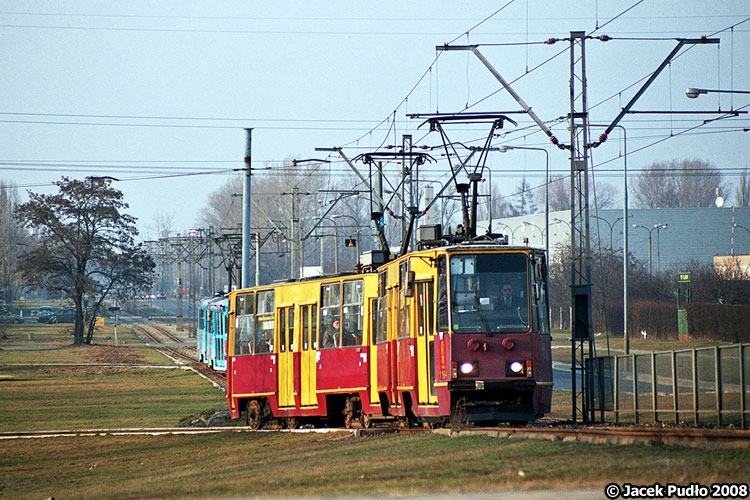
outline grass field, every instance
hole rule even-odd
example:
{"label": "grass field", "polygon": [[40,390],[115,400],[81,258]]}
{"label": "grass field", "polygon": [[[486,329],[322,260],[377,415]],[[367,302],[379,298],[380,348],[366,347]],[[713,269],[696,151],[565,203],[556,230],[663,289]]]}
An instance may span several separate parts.
{"label": "grass field", "polygon": [[[647,484],[672,481],[680,484],[745,481],[750,467],[750,451],[670,447],[594,445],[463,436],[454,438],[430,434],[377,436],[357,439],[347,433],[303,434],[260,432],[256,433],[167,436],[108,436],[5,440],[0,455],[0,498],[28,499],[57,498],[117,499],[124,498],[204,498],[258,496],[340,496],[363,495],[385,496],[430,493],[452,497],[464,493],[507,490],[591,488],[600,491],[608,482]],[[118,338],[127,346],[114,346],[111,339],[86,347],[72,347],[59,324],[35,332],[34,344],[61,348],[33,351],[8,349],[24,344],[25,331],[12,332],[0,344],[0,427],[1,431],[174,426],[182,417],[225,404],[222,394],[202,378],[184,370],[139,369],[81,366],[27,366],[23,364],[115,362],[165,363],[166,359],[143,346],[125,327]],[[554,402],[557,412],[570,398],[570,393],[556,392]]]}

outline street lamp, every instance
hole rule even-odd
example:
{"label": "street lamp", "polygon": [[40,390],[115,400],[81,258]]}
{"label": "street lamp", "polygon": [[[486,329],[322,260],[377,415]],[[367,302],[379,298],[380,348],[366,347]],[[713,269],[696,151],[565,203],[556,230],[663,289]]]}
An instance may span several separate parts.
{"label": "street lamp", "polygon": [[[527,150],[540,151],[544,152],[546,157],[545,180],[545,227],[549,227],[549,154],[546,149],[542,148],[519,146],[500,146],[498,149],[499,152],[504,152],[515,149],[522,150]],[[545,246],[547,258],[549,258],[549,235],[547,232]]]}
{"label": "street lamp", "polygon": [[523,221],[523,225],[526,226],[530,226],[535,228],[540,231],[541,236],[544,238],[545,235],[545,231],[541,228],[535,224],[527,221]]}
{"label": "street lamp", "polygon": [[659,241],[660,235],[660,230],[664,230],[668,229],[668,224],[656,224],[655,223],[654,228],[657,232],[657,274],[661,275],[660,274],[660,245]]}
{"label": "street lamp", "polygon": [[570,231],[570,223],[564,220],[559,218],[555,218],[554,221],[554,222],[560,224],[558,223],[563,223],[567,225]]}
{"label": "street lamp", "polygon": [[499,222],[494,222],[497,224],[501,226],[503,226],[509,230],[512,238],[512,235],[513,229],[509,226],[506,224]]}
{"label": "street lamp", "polygon": [[635,228],[640,228],[644,229],[648,231],[648,254],[649,272],[649,276],[653,275],[652,274],[652,262],[651,258],[652,252],[652,238],[651,234],[652,230],[646,226],[633,224],[632,227]]}
{"label": "street lamp", "polygon": [[523,223],[518,226],[514,228],[511,232],[512,240],[515,245],[515,232],[520,228],[525,227],[525,223],[524,225]]}
{"label": "street lamp", "polygon": [[619,217],[615,219],[615,221],[611,223],[607,220],[604,218],[595,215],[591,215],[591,217],[592,217],[605,222],[609,227],[610,231],[610,249],[613,253],[613,230],[614,228],[620,220],[623,220],[623,217]]}
{"label": "street lamp", "polygon": [[632,227],[635,228],[640,228],[644,229],[648,231],[648,241],[649,263],[649,276],[653,275],[652,274],[652,262],[651,258],[652,252],[652,233],[655,229],[657,232],[657,268],[660,273],[659,252],[659,231],[668,228],[668,224],[655,224],[653,228],[645,227],[647,226],[633,224]]}
{"label": "street lamp", "polygon": [[748,232],[749,236],[750,234],[750,229],[747,228],[747,227],[734,223],[733,226],[735,228],[741,228]]}
{"label": "street lamp", "polygon": [[693,99],[697,98],[700,94],[715,93],[725,93],[746,94],[750,94],[750,91],[736,90],[725,90],[713,89],[691,88],[686,88],[686,96]]}
{"label": "street lamp", "polygon": [[623,218],[618,218],[614,223],[610,223],[609,221],[604,218],[594,215],[590,216],[594,218],[602,221],[606,223],[610,230],[610,250],[612,253],[613,249],[613,228],[617,221],[621,220]]}

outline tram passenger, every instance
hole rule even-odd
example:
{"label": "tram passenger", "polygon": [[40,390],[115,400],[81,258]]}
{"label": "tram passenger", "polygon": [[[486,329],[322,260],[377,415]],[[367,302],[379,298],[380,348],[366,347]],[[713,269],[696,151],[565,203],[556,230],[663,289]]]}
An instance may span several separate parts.
{"label": "tram passenger", "polygon": [[321,343],[323,348],[339,347],[340,343],[340,322],[338,318],[335,318],[329,327],[324,334],[323,339]]}

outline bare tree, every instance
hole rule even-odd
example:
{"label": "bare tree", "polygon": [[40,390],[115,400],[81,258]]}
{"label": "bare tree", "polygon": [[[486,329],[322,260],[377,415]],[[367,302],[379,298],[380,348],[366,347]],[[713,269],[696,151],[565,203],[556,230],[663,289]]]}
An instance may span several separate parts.
{"label": "bare tree", "polygon": [[491,202],[490,199],[478,206],[478,217],[482,219],[488,219],[490,215],[490,205],[492,218],[498,218],[511,217],[517,215],[508,197],[503,195],[499,186],[495,185],[492,188]]}
{"label": "bare tree", "polygon": [[154,233],[156,238],[168,238],[174,231],[174,222],[175,216],[173,213],[169,214],[160,212],[156,212],[153,218],[153,224],[149,229]]}
{"label": "bare tree", "polygon": [[[551,211],[570,210],[570,176],[555,176],[550,179],[549,188],[549,206]],[[599,208],[608,208],[616,205],[617,189],[613,186],[605,182],[595,182],[596,191],[590,190],[590,194],[592,202],[591,206],[596,206]],[[537,189],[534,194],[534,199],[538,206],[544,206],[545,189]],[[596,201],[595,205],[593,202],[594,198]]]}
{"label": "bare tree", "polygon": [[[331,201],[333,194],[320,192],[328,185],[329,172],[322,163],[301,163],[296,165],[293,159],[284,160],[282,166],[275,165],[267,171],[259,169],[252,177],[252,233],[259,232],[263,242],[260,253],[261,259],[260,266],[264,281],[287,278],[289,274],[289,255],[291,239],[292,204],[291,194],[296,186],[299,191],[297,215],[301,218],[303,236],[308,233],[316,217],[321,215],[325,205]],[[208,204],[202,208],[200,220],[201,224],[219,229],[239,228],[242,220],[242,196],[244,179],[242,174],[237,174],[226,182],[217,190],[209,195]],[[318,260],[318,253],[306,252],[306,260]]]}
{"label": "bare tree", "polygon": [[724,195],[726,189],[723,176],[719,170],[708,162],[697,159],[688,160],[653,163],[631,181],[630,190],[636,206],[643,208],[679,208],[708,207],[713,206],[717,195]]}
{"label": "bare tree", "polygon": [[29,237],[28,233],[19,225],[15,218],[15,212],[19,197],[17,190],[12,184],[0,180],[0,290],[2,294],[0,298],[4,299],[8,304],[16,298],[18,290],[21,285],[21,272],[18,266],[18,256],[26,247]]}
{"label": "bare tree", "polygon": [[738,207],[745,207],[750,206],[750,171],[746,168],[745,168],[739,179],[734,192],[734,205]]}

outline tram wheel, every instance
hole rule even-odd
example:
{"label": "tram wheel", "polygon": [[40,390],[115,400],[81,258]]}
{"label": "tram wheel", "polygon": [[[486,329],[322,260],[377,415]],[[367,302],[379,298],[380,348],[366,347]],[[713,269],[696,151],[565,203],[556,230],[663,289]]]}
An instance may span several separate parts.
{"label": "tram wheel", "polygon": [[262,409],[260,404],[257,400],[253,400],[248,403],[247,408],[247,425],[253,430],[258,430],[262,428],[263,422],[263,418]]}
{"label": "tram wheel", "polygon": [[344,415],[344,424],[345,428],[350,429],[351,429],[353,424],[354,420],[353,416],[351,412],[346,412]]}
{"label": "tram wheel", "polygon": [[369,414],[365,414],[363,413],[360,418],[360,422],[362,427],[367,429],[371,427],[372,425],[372,419]]}
{"label": "tram wheel", "polygon": [[299,428],[300,424],[300,419],[297,417],[287,417],[286,420],[286,427],[289,429],[295,429]]}

